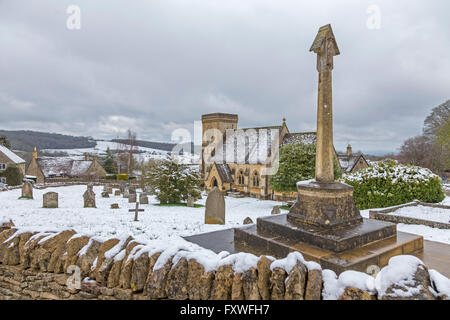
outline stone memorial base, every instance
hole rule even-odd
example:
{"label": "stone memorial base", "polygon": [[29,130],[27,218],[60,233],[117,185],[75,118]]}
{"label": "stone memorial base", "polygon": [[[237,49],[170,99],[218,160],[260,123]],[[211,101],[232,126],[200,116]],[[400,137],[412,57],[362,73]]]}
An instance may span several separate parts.
{"label": "stone memorial base", "polygon": [[[352,249],[342,252],[335,252],[306,243],[297,241],[280,236],[259,233],[255,224],[238,228],[218,231],[186,237],[185,239],[218,253],[225,250],[231,253],[244,252],[248,252],[257,255],[267,255],[282,258],[286,257],[290,252],[297,251],[301,253],[307,261],[314,261],[320,264],[323,269],[330,269],[338,273],[348,270],[354,270],[363,272],[367,272],[369,266],[376,265],[381,268],[387,265],[390,258],[397,255],[411,254],[415,255],[423,251],[423,237],[407,233],[399,232],[388,238],[372,242],[361,247]],[[269,218],[287,220],[287,214],[281,214]],[[261,219],[268,219],[266,218],[261,218],[257,220],[259,224]]]}

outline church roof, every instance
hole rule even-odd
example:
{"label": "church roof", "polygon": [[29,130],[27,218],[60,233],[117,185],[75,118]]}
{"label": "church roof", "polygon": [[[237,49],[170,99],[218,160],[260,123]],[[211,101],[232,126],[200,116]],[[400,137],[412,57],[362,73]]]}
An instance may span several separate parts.
{"label": "church roof", "polygon": [[25,163],[25,160],[20,157],[13,152],[9,149],[2,145],[0,145],[0,153],[2,153],[14,163],[16,164],[20,164]]}
{"label": "church roof", "polygon": [[233,179],[231,171],[228,165],[226,164],[217,164],[216,162],[216,167],[222,181],[222,182],[226,183],[230,183],[233,182]]}
{"label": "church roof", "polygon": [[290,133],[286,134],[282,142],[281,141],[281,146],[282,146],[290,144],[298,144],[302,143],[307,144],[315,144],[316,142],[316,132],[302,132],[298,133]]}

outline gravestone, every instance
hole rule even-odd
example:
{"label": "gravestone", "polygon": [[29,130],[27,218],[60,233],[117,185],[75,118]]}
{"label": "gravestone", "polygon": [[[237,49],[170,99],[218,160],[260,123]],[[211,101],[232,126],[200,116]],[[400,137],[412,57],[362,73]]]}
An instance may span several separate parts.
{"label": "gravestone", "polygon": [[128,198],[129,196],[129,194],[128,189],[125,189],[123,193],[123,198]]}
{"label": "gravestone", "polygon": [[43,195],[43,208],[58,208],[58,193],[54,192],[48,192]]}
{"label": "gravestone", "polygon": [[95,194],[93,191],[93,185],[88,185],[87,189],[83,195],[84,203],[84,207],[87,208],[96,208],[95,195]]}
{"label": "gravestone", "polygon": [[115,196],[120,196],[121,193],[120,190],[115,190],[114,193]]}
{"label": "gravestone", "polygon": [[113,191],[112,187],[108,186],[105,191],[106,192],[109,194],[112,194],[113,192]]}
{"label": "gravestone", "polygon": [[149,204],[149,202],[147,194],[143,193],[141,193],[139,199],[140,204]]}
{"label": "gravestone", "polygon": [[121,193],[123,194],[125,192],[127,185],[125,182],[121,182],[119,186],[120,192]]}
{"label": "gravestone", "polygon": [[129,194],[136,194],[136,187],[134,186],[129,186],[128,190]]}
{"label": "gravestone", "polygon": [[102,198],[109,198],[109,193],[107,191],[103,191],[101,194]]}
{"label": "gravestone", "polygon": [[187,203],[187,207],[194,207],[195,199],[192,197],[188,197]]}
{"label": "gravestone", "polygon": [[135,203],[137,199],[137,196],[135,192],[134,194],[132,193],[130,194],[129,194],[128,198],[128,202],[131,203]]}
{"label": "gravestone", "polygon": [[272,215],[279,214],[280,214],[280,210],[279,206],[274,206],[271,212]]}
{"label": "gravestone", "polygon": [[111,203],[111,209],[119,209],[119,205],[117,203],[113,203],[112,205]]}
{"label": "gravestone", "polygon": [[225,203],[224,196],[217,187],[214,187],[208,194],[206,202],[205,213],[205,224],[225,224]]}
{"label": "gravestone", "polygon": [[23,184],[22,191],[22,193],[21,198],[32,199],[33,199],[33,188],[31,183],[27,181]]}
{"label": "gravestone", "polygon": [[243,222],[244,225],[252,224],[254,223],[252,219],[250,217],[246,217]]}

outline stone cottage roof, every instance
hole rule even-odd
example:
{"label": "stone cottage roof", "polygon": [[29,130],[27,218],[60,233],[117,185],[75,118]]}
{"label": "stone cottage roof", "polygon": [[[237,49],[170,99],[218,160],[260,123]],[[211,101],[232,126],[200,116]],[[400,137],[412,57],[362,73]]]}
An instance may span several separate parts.
{"label": "stone cottage roof", "polygon": [[20,157],[13,152],[9,149],[2,145],[0,145],[0,153],[2,153],[14,163],[16,164],[20,164],[25,163],[25,160]]}
{"label": "stone cottage roof", "polygon": [[60,176],[62,175],[76,177],[85,175],[91,166],[94,160],[83,160],[75,158],[59,157],[45,157],[41,158],[38,158],[37,162],[45,178],[52,176]]}
{"label": "stone cottage roof", "polygon": [[349,156],[350,155],[338,155],[338,159],[341,167],[344,172],[351,172],[359,160],[363,155],[359,153],[356,153]]}

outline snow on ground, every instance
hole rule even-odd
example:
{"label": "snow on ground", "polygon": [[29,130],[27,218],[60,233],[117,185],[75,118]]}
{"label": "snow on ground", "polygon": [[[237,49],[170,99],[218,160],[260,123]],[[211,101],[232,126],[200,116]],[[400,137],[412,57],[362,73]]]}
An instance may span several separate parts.
{"label": "snow on ground", "polygon": [[[135,203],[128,203],[128,199],[118,196],[111,195],[109,199],[100,197],[103,187],[94,187],[97,208],[83,208],[83,194],[87,187],[83,185],[76,186],[56,187],[41,190],[33,189],[33,200],[19,200],[21,189],[0,192],[0,221],[12,219],[17,227],[38,231],[58,231],[64,229],[73,229],[79,233],[98,237],[102,239],[131,235],[137,240],[147,244],[149,240],[165,240],[178,242],[180,236],[185,236],[235,227],[242,226],[244,218],[249,217],[255,222],[258,217],[270,215],[273,206],[282,204],[280,202],[259,200],[252,198],[236,198],[226,197],[226,225],[204,225],[204,207],[196,208],[156,206],[158,202],[153,196],[148,197],[150,204],[140,206],[146,210],[139,213],[139,222],[134,222],[134,213],[127,210],[135,208]],[[43,194],[51,191],[57,192],[59,196],[59,208],[53,209],[42,208],[42,198]],[[121,209],[110,209],[111,203],[118,203]],[[205,205],[206,198],[204,195],[197,203]]]}
{"label": "snow on ground", "polygon": [[[51,152],[66,152],[69,157],[76,157],[82,156],[86,153],[104,155],[108,147],[112,150],[120,149],[120,144],[116,142],[108,141],[96,141],[97,145],[91,148],[64,149],[46,149],[42,151]],[[162,159],[171,153],[170,152],[158,149],[149,148],[138,146],[135,147],[139,152],[134,155],[137,161],[146,161],[149,159]],[[199,155],[193,155],[189,153],[185,153],[181,156],[179,156],[183,163],[199,163]]]}
{"label": "snow on ground", "polygon": [[[397,226],[397,230],[403,232],[416,234],[421,235],[427,240],[445,243],[450,244],[450,229],[444,229],[434,228],[422,225],[405,224],[399,223]],[[402,208],[396,211],[396,213],[400,212],[404,215],[417,215],[417,217],[422,216],[422,219],[426,219],[430,220],[441,221],[435,219],[440,219],[445,216],[445,211],[449,212],[450,210],[425,207],[421,206],[415,207],[408,207]],[[361,215],[366,218],[369,218],[369,210],[380,210],[378,209],[368,209],[366,210],[361,210]],[[440,204],[446,205],[450,205],[450,197],[447,196]],[[426,212],[422,213],[417,211],[418,207],[422,208],[426,208]],[[447,217],[445,222],[449,222],[450,218],[447,212]],[[443,213],[440,211],[444,211]]]}
{"label": "snow on ground", "polygon": [[392,213],[388,213],[396,216],[402,216],[406,217],[426,220],[447,223],[449,223],[450,219],[450,210],[448,209],[439,208],[417,205],[419,206],[414,206],[401,208]]}

